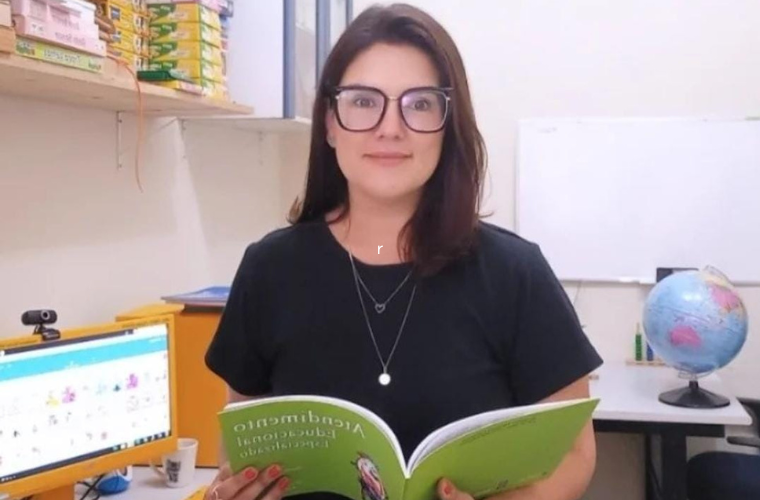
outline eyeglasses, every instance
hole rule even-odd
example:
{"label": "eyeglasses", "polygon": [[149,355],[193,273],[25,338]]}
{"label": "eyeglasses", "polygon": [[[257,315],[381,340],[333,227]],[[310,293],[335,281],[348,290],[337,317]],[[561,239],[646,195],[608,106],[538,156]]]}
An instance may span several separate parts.
{"label": "eyeglasses", "polygon": [[448,115],[450,99],[449,92],[453,89],[449,87],[424,87],[412,88],[405,91],[398,97],[390,97],[377,88],[362,86],[340,86],[334,88],[333,97],[335,104],[336,117],[340,126],[347,131],[360,132],[372,130],[380,124],[386,112],[389,101],[398,101],[400,115],[408,128],[416,132],[425,133],[434,133],[443,129]]}

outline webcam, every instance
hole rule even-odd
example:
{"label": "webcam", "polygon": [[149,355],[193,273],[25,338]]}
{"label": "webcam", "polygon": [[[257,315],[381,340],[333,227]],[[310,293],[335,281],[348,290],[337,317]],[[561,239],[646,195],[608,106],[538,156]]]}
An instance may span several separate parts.
{"label": "webcam", "polygon": [[60,338],[60,331],[56,329],[44,326],[54,324],[57,320],[57,314],[55,310],[49,309],[42,309],[40,310],[30,310],[23,313],[21,317],[22,324],[29,326],[35,325],[34,334],[39,334],[44,341],[52,340],[56,340]]}

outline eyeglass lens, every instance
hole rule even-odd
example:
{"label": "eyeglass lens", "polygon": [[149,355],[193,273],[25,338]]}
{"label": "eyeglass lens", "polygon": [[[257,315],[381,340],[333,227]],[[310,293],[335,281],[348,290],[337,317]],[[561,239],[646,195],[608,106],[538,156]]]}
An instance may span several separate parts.
{"label": "eyeglass lens", "polygon": [[[380,122],[384,114],[385,98],[381,92],[373,89],[343,89],[340,94],[337,107],[340,120],[346,129],[354,131],[365,131],[375,128]],[[437,90],[421,90],[406,91],[400,98],[400,108],[403,120],[410,129],[420,132],[428,132],[440,130],[446,117],[448,103],[444,93]]]}

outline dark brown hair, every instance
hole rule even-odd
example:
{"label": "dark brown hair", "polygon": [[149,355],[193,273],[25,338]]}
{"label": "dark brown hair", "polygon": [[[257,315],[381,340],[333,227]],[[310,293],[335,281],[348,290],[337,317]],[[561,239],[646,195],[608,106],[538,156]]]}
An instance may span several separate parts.
{"label": "dark brown hair", "polygon": [[486,157],[486,152],[482,137],[477,127],[462,59],[451,37],[441,25],[425,12],[405,4],[396,4],[385,7],[374,6],[362,12],[346,29],[327,58],[314,104],[307,182],[303,203],[297,199],[291,208],[289,221],[294,224],[317,220],[338,206],[344,207],[336,221],[346,216],[349,210],[347,181],[338,166],[335,152],[326,141],[325,117],[333,102],[330,92],[339,84],[346,69],[359,54],[376,43],[405,44],[419,48],[431,58],[438,72],[441,86],[451,87],[451,110],[444,132],[442,151],[436,170],[426,184],[415,212],[399,236],[405,259],[412,261],[416,272],[422,276],[434,274],[472,248],[475,242]]}

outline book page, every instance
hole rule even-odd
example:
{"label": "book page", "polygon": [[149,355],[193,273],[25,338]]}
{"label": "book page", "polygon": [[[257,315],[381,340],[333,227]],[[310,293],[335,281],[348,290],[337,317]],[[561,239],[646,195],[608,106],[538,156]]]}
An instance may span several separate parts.
{"label": "book page", "polygon": [[358,500],[370,498],[402,499],[406,474],[401,448],[395,436],[385,422],[368,410],[349,402],[332,398],[313,396],[281,396],[229,404],[219,415],[223,441],[234,473],[250,465],[261,470],[274,462],[283,466],[283,474],[290,478],[289,494],[320,492],[331,492]]}
{"label": "book page", "polygon": [[552,408],[566,406],[576,403],[578,401],[564,401],[501,409],[468,417],[451,423],[434,431],[423,440],[414,451],[409,461],[409,469],[413,470],[416,464],[423,460],[426,456],[445,444],[460,436],[493,423],[511,419],[531,413],[547,410]]}
{"label": "book page", "polygon": [[477,499],[521,486],[548,476],[553,472],[570,449],[598,403],[598,399],[581,399],[494,411],[455,422],[436,431],[418,447],[410,464],[411,474],[404,498],[416,500],[434,500],[437,496],[434,488],[441,477],[448,477],[463,491],[470,493]]}

